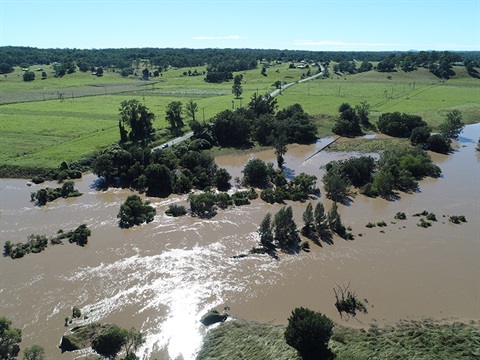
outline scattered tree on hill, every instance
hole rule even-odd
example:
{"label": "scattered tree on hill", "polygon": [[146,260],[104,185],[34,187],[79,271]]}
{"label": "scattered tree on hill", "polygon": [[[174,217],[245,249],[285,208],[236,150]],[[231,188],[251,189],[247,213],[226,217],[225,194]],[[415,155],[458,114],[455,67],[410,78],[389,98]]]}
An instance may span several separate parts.
{"label": "scattered tree on hill", "polygon": [[361,64],[357,71],[358,73],[367,72],[371,70],[372,70],[373,66],[372,63],[368,62],[369,61],[364,60]]}
{"label": "scattered tree on hill", "polygon": [[282,85],[282,82],[279,80],[276,81],[271,85],[277,89],[280,89]]}
{"label": "scattered tree on hill", "polygon": [[241,84],[243,77],[242,75],[236,75],[234,78],[234,83],[232,87],[232,92],[238,100],[242,94],[244,92]]}
{"label": "scattered tree on hill", "polygon": [[122,228],[129,228],[136,225],[140,225],[145,222],[148,223],[153,221],[156,211],[152,206],[150,206],[148,200],[144,203],[139,196],[135,195],[130,195],[126,200],[121,206],[117,217],[119,220],[119,226]]}
{"label": "scattered tree on hill", "polygon": [[1,63],[0,66],[0,74],[6,74],[10,73],[14,71],[14,68],[10,65],[6,63]]}
{"label": "scattered tree on hill", "polygon": [[[121,143],[127,141],[127,139],[135,143],[140,141],[144,142],[150,138],[154,132],[152,123],[155,118],[155,116],[148,108],[141,104],[138,100],[133,99],[123,101],[119,110],[121,118],[121,122],[119,123],[121,139]],[[130,132],[126,132],[126,126],[130,128]]]}
{"label": "scattered tree on hill", "polygon": [[25,71],[23,75],[23,79],[25,82],[29,82],[35,80],[35,73],[31,71]]}
{"label": "scattered tree on hill", "polygon": [[22,340],[22,333],[21,329],[11,327],[12,321],[7,318],[3,316],[0,319],[0,359],[15,359],[18,355],[20,348],[19,344]]}
{"label": "scattered tree on hill", "polygon": [[448,111],[445,116],[445,120],[440,126],[440,131],[445,137],[453,139],[457,139],[459,135],[462,131],[464,127],[463,118],[462,114],[459,110],[455,109],[454,110]]}
{"label": "scattered tree on hill", "polygon": [[328,343],[331,336],[334,324],[329,318],[322,314],[306,308],[300,307],[293,310],[291,315],[288,319],[288,323],[284,335],[287,344],[296,349],[303,359],[307,360],[322,359],[330,359],[334,356],[328,348]]}

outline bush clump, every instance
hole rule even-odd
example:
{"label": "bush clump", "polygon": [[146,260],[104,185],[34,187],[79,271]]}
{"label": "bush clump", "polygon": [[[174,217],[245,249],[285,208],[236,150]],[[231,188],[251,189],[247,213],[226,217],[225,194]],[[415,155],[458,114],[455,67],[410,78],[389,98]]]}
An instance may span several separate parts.
{"label": "bush clump", "polygon": [[463,215],[451,215],[453,216],[449,216],[449,221],[455,224],[460,224],[462,222],[467,222],[466,217]]}
{"label": "bush clump", "polygon": [[129,228],[136,225],[140,225],[145,222],[147,223],[152,222],[157,211],[151,206],[150,206],[148,201],[143,202],[139,196],[135,195],[130,195],[126,200],[121,206],[117,217],[119,220],[119,226],[122,228]]}
{"label": "bush clump", "polygon": [[171,204],[165,212],[168,216],[179,217],[177,216],[182,216],[187,214],[187,210],[184,205]]}

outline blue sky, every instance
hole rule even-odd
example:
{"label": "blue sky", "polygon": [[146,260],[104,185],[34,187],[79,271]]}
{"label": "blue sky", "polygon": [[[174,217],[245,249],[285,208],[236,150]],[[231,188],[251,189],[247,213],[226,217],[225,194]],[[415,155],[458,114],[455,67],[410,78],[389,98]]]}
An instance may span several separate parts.
{"label": "blue sky", "polygon": [[84,49],[99,48],[164,47],[183,48],[254,48],[331,51],[338,50],[400,50],[480,50],[480,0],[368,0],[298,0],[294,1],[270,0],[175,0],[95,0],[0,0],[0,46],[29,46],[41,48],[75,48]]}

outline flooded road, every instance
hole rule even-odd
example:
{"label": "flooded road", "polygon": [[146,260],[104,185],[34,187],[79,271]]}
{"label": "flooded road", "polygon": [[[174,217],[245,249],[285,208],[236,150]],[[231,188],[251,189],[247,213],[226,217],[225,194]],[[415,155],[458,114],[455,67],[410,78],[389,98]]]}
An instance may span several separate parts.
{"label": "flooded road", "polygon": [[[153,222],[133,229],[118,229],[116,216],[121,204],[131,192],[114,188],[103,192],[94,189],[95,176],[87,175],[75,185],[84,194],[79,198],[61,199],[40,208],[29,202],[31,192],[45,185],[26,186],[26,180],[0,180],[0,243],[2,247],[5,241],[24,242],[29,234],[54,235],[59,229],[70,230],[85,222],[93,232],[85,249],[69,243],[48,247],[42,254],[30,254],[21,259],[0,258],[0,315],[9,317],[23,332],[22,349],[35,343],[45,347],[48,359],[80,359],[86,352],[60,353],[57,345],[65,331],[64,320],[75,304],[89,317],[74,324],[96,321],[116,323],[125,328],[135,327],[146,334],[146,342],[139,353],[142,359],[194,359],[205,330],[198,320],[209,308],[229,306],[233,317],[284,324],[294,307],[303,306],[324,313],[337,322],[342,322],[335,309],[333,286],[348,283],[361,299],[368,298],[369,314],[347,322],[349,326],[364,326],[374,321],[380,324],[392,323],[402,318],[415,319],[425,317],[467,319],[480,319],[480,194],[479,153],[474,150],[480,134],[478,124],[466,127],[455,152],[448,156],[433,154],[433,158],[443,171],[442,178],[420,181],[420,192],[413,194],[400,194],[401,199],[395,202],[356,196],[350,205],[338,207],[344,224],[351,227],[356,240],[333,239],[333,244],[311,245],[311,252],[294,255],[280,255],[279,261],[261,254],[234,260],[232,256],[245,253],[258,243],[257,228],[266,212],[276,213],[282,205],[271,205],[258,200],[247,206],[221,210],[213,219],[203,220],[190,217],[170,218],[163,213],[170,203],[187,204],[186,197],[172,196],[165,199],[149,198],[158,212]],[[318,185],[324,172],[320,167],[332,160],[350,157],[345,153],[321,152],[305,162],[322,144],[313,145],[291,145],[285,157],[289,177],[304,172],[318,176]],[[250,158],[256,157],[275,162],[273,150],[244,156],[218,158],[217,163],[228,170],[233,178],[242,176],[241,171]],[[435,213],[438,220],[428,229],[417,227],[418,219],[410,215],[425,210]],[[297,226],[302,227],[302,216],[306,203],[289,203],[293,208]],[[451,224],[444,215],[465,215],[469,222],[459,225]],[[387,227],[365,228],[366,223],[384,220]],[[407,213],[407,220],[395,220],[394,216],[399,210]],[[322,201],[328,210],[331,204],[322,194],[317,201]]]}

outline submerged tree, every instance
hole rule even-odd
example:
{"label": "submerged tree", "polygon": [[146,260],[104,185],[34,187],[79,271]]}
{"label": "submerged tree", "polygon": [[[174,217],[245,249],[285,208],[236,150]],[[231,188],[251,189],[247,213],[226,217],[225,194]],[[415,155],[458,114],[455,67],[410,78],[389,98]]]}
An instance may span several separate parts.
{"label": "submerged tree", "polygon": [[459,110],[455,109],[448,112],[445,116],[445,120],[440,126],[440,131],[445,137],[453,139],[457,139],[459,135],[462,131],[464,127],[463,118],[462,114]]}
{"label": "submerged tree", "polygon": [[287,251],[291,251],[298,247],[300,240],[298,233],[298,230],[293,218],[293,212],[291,206],[283,208],[276,213],[274,219],[274,240],[282,250]]}
{"label": "submerged tree", "polygon": [[0,359],[15,359],[20,351],[20,347],[19,344],[22,340],[22,334],[21,329],[11,327],[12,321],[7,318],[2,316],[0,319]]}
{"label": "submerged tree", "polygon": [[140,225],[145,222],[149,223],[149,222],[153,221],[156,211],[152,206],[150,206],[148,200],[144,203],[139,196],[135,195],[130,195],[126,200],[121,206],[117,218],[119,218],[119,224],[121,228],[129,228],[136,225]]}
{"label": "submerged tree", "polygon": [[332,289],[334,290],[336,300],[335,305],[342,319],[343,319],[343,313],[345,313],[347,317],[346,319],[348,320],[350,316],[355,317],[358,311],[366,315],[368,312],[364,302],[360,301],[355,293],[349,290],[350,283],[347,285],[340,286],[336,283],[336,288]]}
{"label": "submerged tree", "polygon": [[306,208],[303,214],[303,218],[304,226],[302,230],[302,233],[307,236],[311,234],[315,228],[315,224],[313,211],[313,207],[311,203],[309,203]]}
{"label": "submerged tree", "polygon": [[24,351],[23,359],[26,360],[42,360],[44,359],[45,351],[43,347],[37,344],[34,344],[29,347],[25,348]]}
{"label": "submerged tree", "polygon": [[259,227],[258,234],[259,232],[260,238],[260,242],[263,247],[267,249],[272,248],[274,239],[272,229],[271,214],[268,212],[263,219]]}
{"label": "submerged tree", "polygon": [[324,232],[328,229],[327,214],[326,216],[324,205],[320,202],[318,202],[315,208],[314,213],[314,224],[316,231],[320,234]]}

